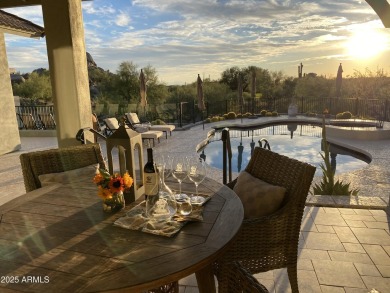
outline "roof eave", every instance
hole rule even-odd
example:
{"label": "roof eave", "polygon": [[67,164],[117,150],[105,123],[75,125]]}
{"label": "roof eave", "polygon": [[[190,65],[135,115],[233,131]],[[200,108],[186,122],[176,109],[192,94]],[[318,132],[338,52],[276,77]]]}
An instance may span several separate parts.
{"label": "roof eave", "polygon": [[22,36],[25,37],[38,39],[44,37],[44,33],[34,32],[29,32],[24,30],[20,30],[8,27],[2,26],[0,24],[0,32],[16,35]]}

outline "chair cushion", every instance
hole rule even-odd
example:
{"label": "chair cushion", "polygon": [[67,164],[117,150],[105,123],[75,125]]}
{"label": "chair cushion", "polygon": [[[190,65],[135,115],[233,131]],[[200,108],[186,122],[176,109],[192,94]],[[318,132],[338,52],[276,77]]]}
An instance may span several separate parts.
{"label": "chair cushion", "polygon": [[233,189],[241,200],[244,208],[244,218],[257,218],[271,214],[280,208],[282,202],[286,191],[284,187],[275,186],[254,177],[246,171],[242,171],[239,175],[236,183]]}
{"label": "chair cushion", "polygon": [[141,123],[140,122],[140,121],[138,117],[137,113],[126,113],[128,120],[129,118],[130,123],[135,124]]}
{"label": "chair cushion", "polygon": [[96,173],[96,171],[99,167],[99,164],[94,164],[84,167],[72,170],[56,173],[43,174],[38,176],[40,182],[42,187],[49,185],[53,183],[62,183],[64,184],[85,182],[86,183],[92,183],[93,178]]}
{"label": "chair cushion", "polygon": [[152,125],[150,128],[150,130],[167,131],[173,131],[175,129],[175,125],[171,125],[165,124],[167,125]]}

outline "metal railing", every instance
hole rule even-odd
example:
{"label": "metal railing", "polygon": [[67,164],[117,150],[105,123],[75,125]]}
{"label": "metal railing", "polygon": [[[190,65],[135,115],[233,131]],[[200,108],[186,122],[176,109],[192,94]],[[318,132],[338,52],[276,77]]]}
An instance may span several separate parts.
{"label": "metal railing", "polygon": [[[179,128],[202,121],[206,118],[216,116],[221,116],[229,112],[242,113],[249,113],[259,115],[262,110],[271,111],[276,111],[280,114],[288,113],[288,108],[291,102],[291,98],[272,98],[250,99],[246,99],[242,106],[235,100],[216,101],[214,102],[206,102],[206,110],[202,112],[198,110],[195,100],[188,102],[168,103],[160,105],[148,105],[142,109],[136,104],[97,104],[93,111],[97,114],[100,120],[109,117],[115,117],[119,118],[128,112],[136,112],[142,120],[154,121],[160,119],[169,124],[174,124]],[[314,98],[300,97],[295,99],[298,109],[300,115],[311,113],[323,114],[326,108],[328,114],[334,116],[338,113],[349,111],[355,116],[376,121],[379,126],[385,121],[390,121],[390,103],[388,100],[370,99],[362,99],[322,98]],[[54,115],[53,106],[16,106],[16,113],[30,113],[38,122],[40,113],[50,114]],[[20,129],[22,125],[18,119]]]}

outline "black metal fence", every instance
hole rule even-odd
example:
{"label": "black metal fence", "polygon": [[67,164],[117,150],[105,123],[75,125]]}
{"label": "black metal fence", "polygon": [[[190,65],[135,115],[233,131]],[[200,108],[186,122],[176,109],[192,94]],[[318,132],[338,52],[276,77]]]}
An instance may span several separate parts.
{"label": "black metal fence", "polygon": [[[99,119],[103,119],[107,117],[115,117],[119,118],[128,112],[136,112],[142,120],[154,121],[160,119],[167,123],[177,125],[177,127],[181,127],[199,122],[206,118],[218,115],[222,115],[229,112],[242,113],[260,114],[262,110],[271,111],[275,111],[279,114],[284,114],[288,113],[288,108],[291,103],[291,98],[263,98],[259,99],[248,99],[241,105],[235,100],[230,100],[211,102],[213,101],[206,102],[206,110],[202,112],[198,110],[197,105],[194,101],[188,102],[168,103],[160,105],[147,105],[144,109],[135,104],[97,104],[93,110],[98,115]],[[314,98],[299,97],[294,101],[298,106],[298,114],[306,114],[310,113],[323,114],[325,110],[332,115],[347,111],[351,112],[353,116],[359,117],[365,119],[384,121],[390,121],[390,105],[389,100],[369,99]],[[39,122],[39,114],[45,113],[54,115],[53,106],[20,106],[15,108],[17,114],[29,113]],[[24,127],[18,117],[19,128]]]}
{"label": "black metal fence", "polygon": [[[328,114],[335,115],[342,112],[348,111],[352,113],[352,115],[366,119],[389,121],[390,117],[390,104],[388,100],[370,99],[352,99],[330,98],[309,98],[301,97],[294,100],[298,107],[299,114],[306,114],[311,113],[322,114],[326,110]],[[258,114],[263,110],[270,111],[275,111],[281,114],[288,113],[288,108],[291,102],[291,98],[264,98],[260,99],[247,99],[241,106],[237,101],[231,100],[215,103],[211,102],[207,103],[207,116],[222,115],[229,112]]]}

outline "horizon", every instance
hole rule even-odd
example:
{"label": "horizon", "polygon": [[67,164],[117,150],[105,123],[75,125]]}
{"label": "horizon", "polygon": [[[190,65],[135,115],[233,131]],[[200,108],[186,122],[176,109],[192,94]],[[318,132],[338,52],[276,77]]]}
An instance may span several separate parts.
{"label": "horizon", "polygon": [[[195,82],[198,74],[203,78],[220,79],[222,71],[235,66],[240,67],[255,66],[272,71],[282,71],[284,75],[298,77],[298,65],[303,62],[303,73],[313,73],[335,79],[339,64],[343,63],[344,77],[352,77],[355,70],[363,73],[367,68],[373,72],[380,69],[390,73],[390,30],[384,28],[378,16],[365,1],[327,1],[326,3],[309,1],[271,1],[210,0],[192,3],[188,0],[168,0],[161,4],[151,0],[117,1],[96,0],[82,3],[86,49],[92,56],[98,67],[115,72],[122,61],[130,61],[137,65],[139,70],[149,64],[156,69],[160,81],[168,85],[181,85]],[[6,34],[5,38],[9,67],[24,74],[38,68],[48,68],[45,39],[32,39]],[[33,6],[3,10],[43,26],[41,6]]]}

